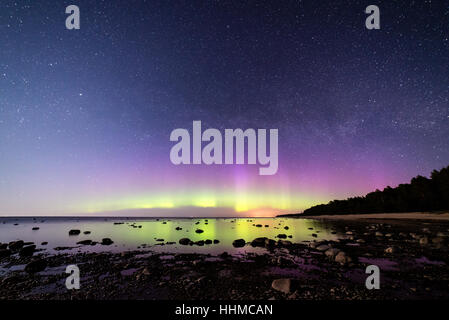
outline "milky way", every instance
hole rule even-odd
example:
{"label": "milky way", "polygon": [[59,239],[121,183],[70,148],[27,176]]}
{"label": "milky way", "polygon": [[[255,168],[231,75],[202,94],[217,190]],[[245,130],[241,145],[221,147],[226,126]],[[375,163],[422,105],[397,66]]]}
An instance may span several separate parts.
{"label": "milky way", "polygon": [[[1,0],[0,9],[0,215],[38,215],[111,214],[146,215],[242,215],[261,216],[300,211],[312,205],[407,182],[417,174],[426,175],[449,164],[449,1],[375,1],[380,8],[381,30],[367,30],[365,9],[372,1],[214,1],[210,0],[144,1],[22,1]],[[206,128],[275,128],[279,130],[279,170],[274,176],[258,176],[258,166],[243,165],[175,166],[170,161],[170,132],[176,128],[191,128],[193,120],[200,120]],[[65,6],[78,4],[81,14],[81,30],[66,30]]]}

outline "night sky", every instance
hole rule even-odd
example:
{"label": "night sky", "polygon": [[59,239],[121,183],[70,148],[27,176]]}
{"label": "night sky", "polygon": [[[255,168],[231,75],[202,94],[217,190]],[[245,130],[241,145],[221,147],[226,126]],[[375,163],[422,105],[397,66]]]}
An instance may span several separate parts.
{"label": "night sky", "polygon": [[[16,1],[2,0],[0,6],[0,215],[95,215],[104,214],[168,216],[268,216],[283,212],[299,212],[313,205],[404,183],[419,174],[428,176],[432,170],[449,166],[449,1],[319,1],[313,0],[279,1],[157,0]],[[170,132],[178,127],[192,130],[192,120],[201,120],[204,128],[252,128],[279,129],[279,171],[273,176],[259,176],[258,165],[173,165],[170,161]],[[81,12],[81,30],[67,30],[65,8],[72,4],[78,5]],[[365,9],[370,3],[380,7],[381,30],[367,30]]]}

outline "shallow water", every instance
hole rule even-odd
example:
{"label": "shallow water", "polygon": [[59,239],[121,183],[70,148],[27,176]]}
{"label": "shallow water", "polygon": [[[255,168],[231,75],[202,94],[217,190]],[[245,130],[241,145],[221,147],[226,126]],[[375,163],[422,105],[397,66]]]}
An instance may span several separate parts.
{"label": "shallow water", "polygon": [[[229,218],[217,219],[213,218],[205,219],[173,219],[153,218],[149,219],[137,218],[0,218],[0,242],[6,243],[16,240],[35,243],[38,249],[44,249],[50,253],[54,253],[56,247],[77,247],[70,250],[63,250],[59,252],[96,252],[107,251],[116,252],[140,249],[149,249],[153,251],[181,253],[202,253],[219,254],[225,251],[232,254],[242,254],[248,252],[260,252],[265,249],[248,247],[234,248],[231,243],[236,239],[242,239],[249,242],[258,237],[266,237],[277,240],[277,234],[285,234],[292,237],[286,239],[296,243],[318,239],[335,240],[338,234],[332,234],[332,226],[316,220],[308,219],[278,218],[241,218],[235,219]],[[177,242],[182,238],[188,238],[193,241],[204,240],[220,240],[219,244],[184,246]],[[86,245],[77,245],[77,241],[88,240],[101,242],[102,238],[111,238],[115,244],[108,246],[98,244],[94,246]],[[72,229],[79,229],[82,233],[77,236],[69,236],[68,232]],[[196,229],[202,229],[204,233],[196,233]],[[84,231],[91,231],[88,235],[83,234]],[[176,242],[168,246],[165,242]],[[33,227],[39,227],[39,230],[32,230]],[[315,233],[318,237],[313,237],[311,233]],[[175,230],[178,226],[183,230]],[[161,238],[165,241],[155,241]],[[156,245],[162,242],[166,245]],[[40,244],[48,241],[47,245]],[[259,223],[263,227],[256,227]]]}

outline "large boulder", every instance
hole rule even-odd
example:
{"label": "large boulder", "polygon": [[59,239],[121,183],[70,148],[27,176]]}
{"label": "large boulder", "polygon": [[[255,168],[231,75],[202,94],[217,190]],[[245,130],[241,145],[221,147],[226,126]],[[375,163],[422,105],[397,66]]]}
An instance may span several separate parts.
{"label": "large boulder", "polygon": [[31,255],[33,255],[36,248],[36,245],[27,245],[29,246],[25,246],[19,251],[19,255],[23,257],[33,256]]}
{"label": "large boulder", "polygon": [[325,250],[325,255],[330,258],[334,258],[339,252],[340,250],[336,248],[331,248],[326,251]]}
{"label": "large boulder", "polygon": [[0,249],[0,259],[6,257],[10,256],[11,255],[11,251],[8,249]]}
{"label": "large boulder", "polygon": [[265,247],[270,248],[276,245],[276,241],[272,239],[265,239]]}
{"label": "large boulder", "polygon": [[233,246],[237,248],[240,247],[244,247],[246,243],[244,239],[236,239],[238,240],[234,240],[232,244],[233,244]]}
{"label": "large boulder", "polygon": [[335,262],[340,263],[338,264],[344,265],[349,263],[353,260],[348,256],[347,256],[345,252],[341,251],[336,255],[335,260]]}
{"label": "large boulder", "polygon": [[256,238],[251,242],[251,246],[256,247],[265,247],[266,240],[270,240],[268,238],[264,237],[258,237],[260,238]]}
{"label": "large boulder", "polygon": [[20,250],[24,245],[24,241],[20,240],[16,241],[13,241],[9,243],[9,248],[12,252],[16,252]]}
{"label": "large boulder", "polygon": [[286,239],[287,237],[287,235],[285,234],[278,234],[277,237],[281,239]]}
{"label": "large boulder", "polygon": [[281,278],[283,279],[277,279],[273,280],[272,285],[272,287],[273,289],[287,294],[291,292],[291,283],[292,285],[291,279],[285,278]]}
{"label": "large boulder", "polygon": [[179,244],[184,245],[189,245],[191,241],[189,238],[183,238],[179,240]]}
{"label": "large boulder", "polygon": [[47,267],[47,261],[43,259],[39,259],[28,263],[25,267],[25,271],[29,273],[34,273],[42,271]]}
{"label": "large boulder", "polygon": [[77,244],[86,245],[90,245],[92,244],[92,240],[83,240],[78,242],[77,243]]}
{"label": "large boulder", "polygon": [[277,242],[279,246],[287,247],[292,245],[292,242],[287,240],[278,240],[278,242]]}
{"label": "large boulder", "polygon": [[200,246],[204,246],[204,242],[205,244],[204,240],[201,240],[194,242],[194,244]]}
{"label": "large boulder", "polygon": [[103,238],[101,244],[104,245],[109,245],[113,244],[113,241],[109,238]]}
{"label": "large boulder", "polygon": [[330,247],[329,246],[325,244],[322,244],[316,247],[317,252],[318,251],[323,252],[327,251]]}
{"label": "large boulder", "polygon": [[73,229],[69,231],[69,235],[72,236],[78,235],[80,234],[80,230],[74,229]]}

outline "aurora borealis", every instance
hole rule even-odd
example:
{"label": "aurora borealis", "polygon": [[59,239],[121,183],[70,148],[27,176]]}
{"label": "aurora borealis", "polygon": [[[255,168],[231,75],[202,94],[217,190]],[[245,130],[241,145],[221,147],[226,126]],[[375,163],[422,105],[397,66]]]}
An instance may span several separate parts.
{"label": "aurora borealis", "polygon": [[[204,0],[158,1],[154,0],[106,1],[4,1],[0,5],[0,215],[100,215],[104,214],[156,216],[270,216],[283,212],[297,212],[316,204],[357,195],[407,182],[418,174],[427,176],[434,170],[449,165],[449,3],[445,1],[375,1],[381,12],[381,30],[366,30],[364,10],[370,1],[220,1]],[[259,176],[258,166],[238,165],[201,165],[175,166],[170,161],[170,132],[177,128],[190,128],[196,119],[209,128],[279,129],[279,168],[274,176]],[[81,30],[66,30],[65,25],[65,7],[70,4],[78,5],[81,12]]]}

